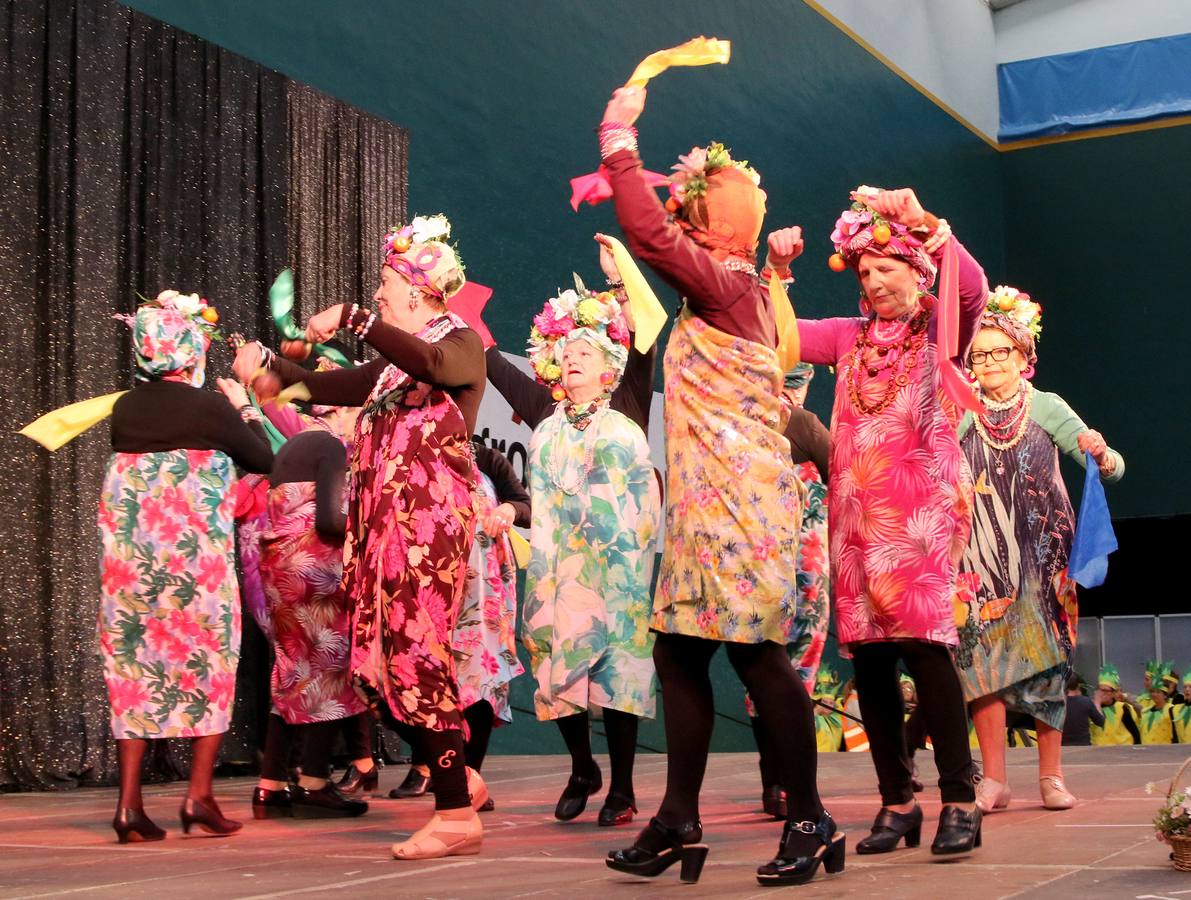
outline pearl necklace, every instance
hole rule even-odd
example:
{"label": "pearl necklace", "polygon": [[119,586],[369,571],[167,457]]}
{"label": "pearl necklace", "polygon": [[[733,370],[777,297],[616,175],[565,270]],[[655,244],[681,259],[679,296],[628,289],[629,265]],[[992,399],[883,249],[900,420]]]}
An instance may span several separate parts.
{"label": "pearl necklace", "polygon": [[594,462],[594,453],[599,430],[598,423],[609,408],[606,402],[601,402],[598,409],[583,418],[583,429],[578,429],[583,436],[583,464],[577,475],[571,478],[566,478],[566,464],[568,453],[566,436],[568,427],[575,427],[569,423],[561,425],[553,439],[552,445],[546,459],[546,474],[553,485],[567,495],[576,495],[587,485]]}
{"label": "pearl necklace", "polygon": [[[1016,447],[1024,437],[1029,426],[1033,390],[1029,382],[1025,382],[1025,387],[1019,392],[1018,396],[1007,401],[997,401],[981,396],[983,409],[975,416],[975,426],[982,441],[995,453],[997,474],[1004,474],[1004,466],[999,453]],[[987,410],[1003,411],[1014,410],[1000,423],[993,423],[987,416]]]}

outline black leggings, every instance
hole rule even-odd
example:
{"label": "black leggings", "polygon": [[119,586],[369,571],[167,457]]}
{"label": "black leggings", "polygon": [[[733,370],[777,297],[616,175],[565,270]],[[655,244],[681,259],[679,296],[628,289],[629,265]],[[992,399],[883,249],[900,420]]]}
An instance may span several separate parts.
{"label": "black leggings", "polygon": [[653,657],[663,692],[668,765],[666,791],[657,817],[665,824],[676,828],[699,819],[699,795],[705,772],[714,720],[714,697],[708,669],[712,658],[723,643],[729,660],[750,695],[760,717],[765,720],[766,734],[774,749],[779,783],[786,790],[790,821],[818,820],[823,811],[816,785],[817,753],[811,701],[790,663],[785,646],[771,642],[752,644],[718,641],[682,635],[657,634]]}
{"label": "black leggings", "polygon": [[373,757],[376,743],[376,722],[370,713],[366,712],[339,720],[348,758],[353,761]]}
{"label": "black leggings", "polygon": [[329,778],[331,745],[342,724],[341,720],[303,724],[289,724],[278,714],[269,714],[265,743],[261,765],[261,777],[268,780],[284,782],[288,780],[290,753],[295,744],[300,745],[301,774],[315,778]]}
{"label": "black leggings", "polygon": [[436,731],[427,728],[409,725],[396,719],[387,708],[381,707],[382,723],[396,733],[411,746],[413,765],[426,765],[430,769],[431,788],[435,797],[435,808],[439,810],[461,809],[470,805],[470,797],[467,784],[466,762],[462,730],[457,729]]}
{"label": "black leggings", "polygon": [[[464,711],[464,716],[468,724],[469,736],[464,745],[465,765],[480,772],[486,755],[495,719],[493,708],[487,701],[476,701]],[[420,744],[419,734],[420,730],[404,723],[397,723],[394,731],[411,746],[411,766],[429,766],[428,756]]]}
{"label": "black leggings", "polygon": [[968,741],[966,710],[960,680],[950,651],[946,646],[915,640],[860,643],[852,648],[857,694],[884,805],[889,806],[913,801],[911,763],[907,748],[903,698],[899,682],[898,663],[902,661],[915,681],[919,700],[918,712],[933,744],[942,802],[947,803],[971,803],[976,799],[972,778],[972,761]]}
{"label": "black leggings", "polygon": [[[611,773],[608,792],[609,796],[615,794],[631,802],[635,802],[633,774],[639,719],[636,715],[622,711],[604,707],[602,713],[608,747]],[[592,754],[590,736],[590,715],[586,712],[555,719],[571,757],[573,775],[589,777],[599,770]]]}

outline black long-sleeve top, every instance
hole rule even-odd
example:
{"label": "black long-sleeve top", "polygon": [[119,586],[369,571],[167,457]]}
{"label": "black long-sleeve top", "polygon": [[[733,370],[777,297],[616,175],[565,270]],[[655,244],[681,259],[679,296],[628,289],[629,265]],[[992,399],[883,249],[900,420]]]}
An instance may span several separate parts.
{"label": "black long-sleeve top", "polygon": [[814,463],[824,484],[828,484],[828,466],[830,433],[815,414],[801,407],[794,407],[784,432],[786,438],[790,441],[792,461],[796,464],[809,461]]}
{"label": "black long-sleeve top", "polygon": [[346,472],[346,451],[339,439],[319,428],[310,428],[289,439],[277,453],[269,479],[270,487],[293,482],[315,482],[315,530],[325,539],[332,541],[343,538],[346,530],[346,517],[343,507],[343,490]]}
{"label": "black long-sleeve top", "polygon": [[515,511],[514,525],[528,528],[531,520],[531,502],[529,493],[522,484],[511,464],[502,453],[478,442],[473,442],[478,469],[489,477],[493,483],[499,503],[509,503]]}
{"label": "black long-sleeve top", "polygon": [[312,403],[339,406],[363,406],[384,369],[391,363],[416,380],[443,389],[454,399],[465,419],[469,435],[474,429],[485,385],[485,360],[482,342],[478,334],[469,328],[456,329],[434,344],[427,342],[394,326],[388,325],[377,319],[366,334],[366,341],[381,354],[379,358],[359,367],[326,372],[312,373],[288,360],[275,356],[270,365],[285,385],[304,382],[311,395]]}
{"label": "black long-sleeve top", "polygon": [[[532,429],[552,413],[556,405],[551,395],[550,389],[519,369],[505,358],[496,346],[486,350],[487,378],[523,421]],[[656,344],[644,355],[631,346],[622,380],[611,395],[610,407],[632,419],[648,435],[654,371],[656,362],[657,349]]]}
{"label": "black long-sleeve top", "polygon": [[222,394],[195,388],[182,382],[158,380],[139,384],[116,401],[111,419],[111,442],[113,451],[128,453],[164,452],[181,449],[214,450],[225,453],[240,467],[250,472],[262,474],[269,472],[273,464],[273,452],[260,422],[246,423]]}

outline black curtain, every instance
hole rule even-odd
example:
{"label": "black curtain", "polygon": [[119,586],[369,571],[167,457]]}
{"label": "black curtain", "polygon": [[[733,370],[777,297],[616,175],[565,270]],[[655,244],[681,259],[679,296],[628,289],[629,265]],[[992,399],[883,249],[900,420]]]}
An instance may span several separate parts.
{"label": "black curtain", "polygon": [[[330,138],[313,126],[303,131],[307,145],[291,144],[284,77],[108,0],[10,0],[3,4],[0,67],[0,291],[5,301],[4,327],[0,329],[0,410],[8,426],[0,437],[0,535],[0,788],[50,788],[110,782],[116,768],[96,642],[98,591],[96,501],[109,449],[107,426],[98,426],[53,455],[13,432],[47,410],[131,385],[131,359],[126,328],[110,317],[167,287],[200,292],[218,307],[224,329],[272,341],[273,331],[264,299],[270,281],[290,259],[288,232],[316,235],[331,197],[342,195],[344,184],[366,211],[329,220],[335,240],[308,238],[317,249],[293,254],[311,272],[349,266],[357,275],[377,263],[382,227],[404,217],[406,134],[322,97],[325,118],[343,123]],[[225,744],[225,758],[252,759],[265,650],[245,619],[245,644],[232,729]],[[337,163],[302,175],[302,196],[325,200],[290,207],[290,159],[318,149]],[[213,348],[208,377],[227,374],[231,353]],[[348,152],[334,153],[336,141],[351,132]]]}

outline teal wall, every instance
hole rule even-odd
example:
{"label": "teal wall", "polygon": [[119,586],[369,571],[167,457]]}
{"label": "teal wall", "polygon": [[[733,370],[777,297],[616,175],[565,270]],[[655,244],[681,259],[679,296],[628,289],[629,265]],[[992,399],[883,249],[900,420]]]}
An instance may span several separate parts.
{"label": "teal wall", "polygon": [[[411,138],[410,211],[449,213],[471,276],[496,290],[485,316],[498,340],[509,350],[522,347],[531,316],[574,269],[594,280],[593,231],[615,228],[610,206],[570,212],[568,179],[599,164],[594,131],[607,98],[647,53],[703,33],[733,40],[730,65],[670,71],[653,83],[641,128],[641,149],[648,167],[665,173],[680,151],[720,138],[763,173],[772,227],[803,224],[810,249],[798,268],[794,301],[802,316],[854,313],[857,290],[851,275],[833,275],[825,266],[832,223],[856,184],[914,185],[927,207],[944,216],[992,274],[1004,271],[1001,169],[997,154],[811,9],[791,0],[546,2],[478,3],[327,2],[323,0],[136,0],[129,5],[408,128]],[[720,712],[713,749],[750,748],[740,689],[720,655],[714,672]],[[496,732],[495,752],[562,752],[556,729],[520,714],[516,726]],[[824,372],[813,384],[809,405],[826,419],[832,378]],[[515,681],[514,703],[531,709],[531,680]],[[663,747],[659,724],[644,724],[641,745]]]}
{"label": "teal wall", "polygon": [[[1042,304],[1044,324],[1035,385],[1059,393],[1127,459],[1127,475],[1119,486],[1109,487],[1108,500],[1114,517],[1160,516],[1191,512],[1191,480],[1177,474],[1176,453],[1183,457],[1191,446],[1185,367],[1191,353],[1181,306],[1191,295],[1191,234],[1183,217],[1191,207],[1191,125],[1037,147],[1001,154],[1005,189],[1007,280],[1029,291]],[[1068,485],[1078,484],[1078,474],[1068,471]]]}

